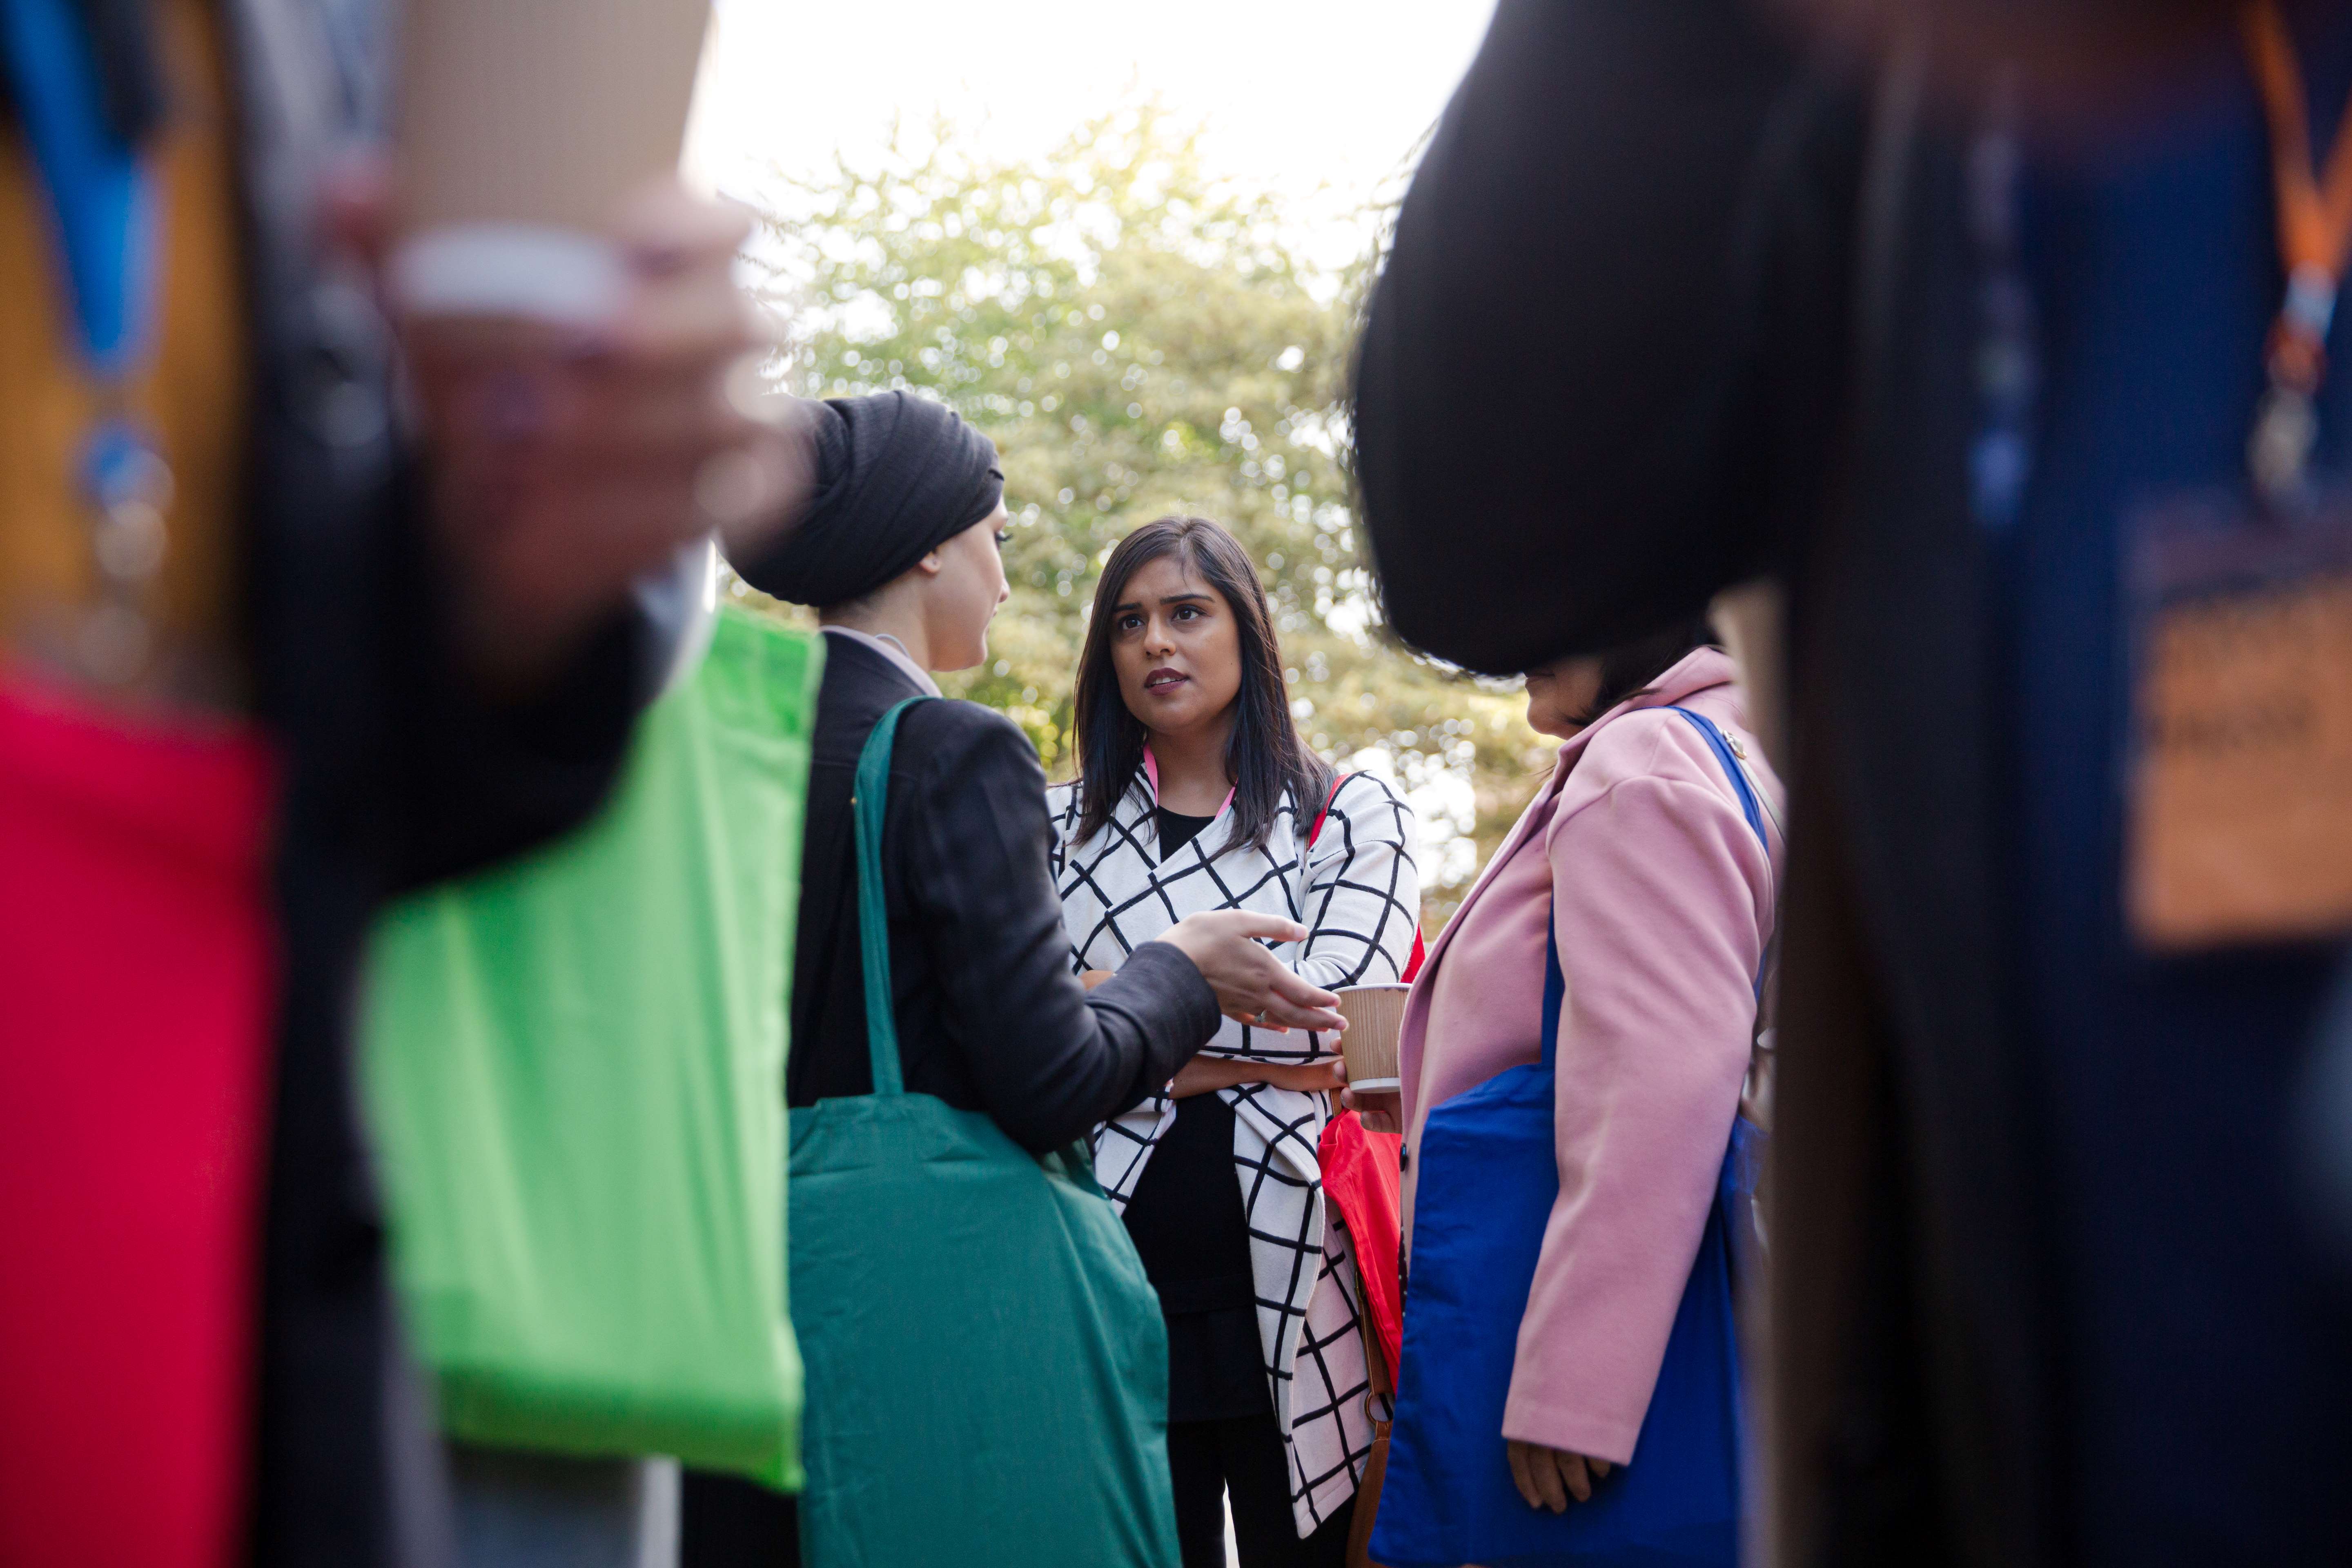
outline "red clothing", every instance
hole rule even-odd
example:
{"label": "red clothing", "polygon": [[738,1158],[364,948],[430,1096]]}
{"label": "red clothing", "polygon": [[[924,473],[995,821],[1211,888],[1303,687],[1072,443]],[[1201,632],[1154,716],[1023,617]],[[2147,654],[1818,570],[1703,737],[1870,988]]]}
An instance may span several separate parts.
{"label": "red clothing", "polygon": [[0,1563],[222,1568],[235,1557],[246,1483],[263,1125],[274,964],[266,879],[273,770],[262,744],[242,731],[144,731],[71,708],[49,694],[0,681],[0,1212],[7,1215],[6,1268],[15,1281],[0,1303]]}

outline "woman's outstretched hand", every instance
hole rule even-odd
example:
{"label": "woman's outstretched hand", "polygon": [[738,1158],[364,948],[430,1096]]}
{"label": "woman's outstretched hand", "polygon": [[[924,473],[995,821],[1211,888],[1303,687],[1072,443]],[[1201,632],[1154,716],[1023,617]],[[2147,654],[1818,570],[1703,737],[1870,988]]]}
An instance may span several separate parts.
{"label": "woman's outstretched hand", "polygon": [[1307,984],[1281,963],[1261,942],[1295,942],[1306,940],[1307,930],[1292,921],[1248,910],[1224,910],[1191,914],[1156,939],[1170,943],[1191,958],[1217,995],[1221,1012],[1239,1022],[1280,1033],[1294,1027],[1337,1034],[1346,1027],[1336,995]]}
{"label": "woman's outstretched hand", "polygon": [[1593,1482],[1608,1474],[1612,1468],[1610,1462],[1569,1451],[1507,1439],[1507,1454],[1514,1482],[1524,1500],[1532,1508],[1548,1508],[1556,1514],[1565,1512],[1570,1498],[1579,1502],[1590,1501]]}
{"label": "woman's outstretched hand", "polygon": [[1299,1064],[1276,1064],[1223,1057],[1194,1056],[1177,1072],[1170,1094],[1179,1100],[1248,1083],[1267,1083],[1282,1089],[1312,1093],[1327,1093],[1338,1090],[1345,1080],[1338,1059]]}

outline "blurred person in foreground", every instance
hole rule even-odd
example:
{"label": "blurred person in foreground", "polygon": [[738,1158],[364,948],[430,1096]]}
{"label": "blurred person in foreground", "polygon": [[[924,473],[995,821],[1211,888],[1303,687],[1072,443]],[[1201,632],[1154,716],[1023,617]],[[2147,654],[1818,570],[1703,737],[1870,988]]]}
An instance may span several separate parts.
{"label": "blurred person in foreground", "polygon": [[[2341,940],[2315,922],[2295,938],[2152,943],[2127,881],[2172,848],[2137,826],[2147,759],[2176,738],[2150,719],[2136,671],[2163,623],[2137,601],[2150,573],[2183,567],[2183,518],[2219,560],[2338,547],[2352,395],[2326,365],[2351,195],[2352,9],[2340,5],[1806,5],[1802,30],[1727,0],[1635,6],[1505,0],[1412,184],[1360,352],[1357,431],[1369,527],[1397,630],[1438,655],[1499,672],[1608,645],[1765,573],[1787,585],[1794,819],[1773,1155],[1770,1539],[1782,1563],[2153,1564],[2334,1560],[2352,1533],[2352,1320],[2295,1226],[2283,1146],[2298,1061]],[[2305,657],[2327,614],[2279,632],[2305,678],[2287,701],[2341,705],[2346,660]],[[2242,833],[2225,792],[2189,843]],[[2279,788],[2326,785],[2342,767],[2279,765]],[[2248,735],[2263,747],[2307,741],[2284,724]],[[2346,863],[2323,845],[2302,859],[2314,875]]]}
{"label": "blurred person in foreground", "polygon": [[[1276,956],[1307,983],[1332,988],[1399,982],[1413,957],[1419,904],[1415,814],[1386,783],[1367,773],[1341,774],[1307,749],[1292,718],[1274,618],[1248,553],[1232,533],[1206,518],[1168,517],[1123,537],[1101,569],[1077,674],[1076,709],[1083,776],[1051,791],[1055,866],[1072,964],[1089,975],[1118,972],[1142,944],[1199,910],[1256,910],[1300,923],[1305,940]],[[1325,1193],[1318,1149],[1337,1079],[1336,1039],[1234,1022],[1165,1085],[1097,1131],[1094,1162],[1160,1296],[1170,1342],[1169,1447],[1181,1546],[1190,1568],[1223,1568],[1228,1508],[1240,1560],[1250,1568],[1342,1563],[1372,1437],[1357,1263]]]}
{"label": "blurred person in foreground", "polygon": [[[892,750],[880,859],[890,934],[888,962],[905,1091],[988,1116],[1016,1145],[1039,1155],[1066,1147],[1161,1089],[1232,1016],[1314,1030],[1343,1026],[1330,994],[1286,968],[1256,939],[1292,943],[1307,934],[1293,919],[1244,910],[1202,910],[1138,943],[1118,973],[1088,992],[1073,971],[1051,868],[1045,780],[1033,744],[1005,715],[974,703],[935,700],[907,708]],[[741,560],[744,580],[779,598],[816,606],[826,647],[815,728],[793,975],[786,1102],[795,1109],[875,1093],[860,946],[852,789],[861,753],[882,717],[909,699],[940,695],[933,673],[972,668],[986,659],[988,626],[1009,594],[1002,562],[1003,478],[993,444],[940,404],[896,391],[813,405],[815,487],[806,518],[787,541]],[[688,1477],[683,1542],[686,1568],[736,1568],[801,1562],[796,1503],[746,1481],[698,1472]],[[1024,1303],[1006,1299],[985,1322],[940,1321],[926,1329],[947,1341],[989,1331],[1018,1336]],[[822,1281],[795,1271],[796,1310],[837,1310],[844,1268],[838,1259]],[[910,1435],[933,1435],[923,1410],[881,1408],[865,1387],[850,1392],[872,1424]],[[1024,1373],[1050,1383],[1072,1371],[1034,1363]],[[989,1539],[992,1561],[1020,1543]]]}
{"label": "blurred person in foreground", "polygon": [[[654,193],[621,220],[631,288],[622,309],[591,331],[480,336],[382,312],[367,258],[384,220],[380,179],[330,163],[379,138],[390,41],[373,5],[202,5],[194,0],[15,0],[0,16],[0,1188],[16,1226],[0,1319],[0,1561],[218,1568],[241,1550],[256,1563],[362,1568],[436,1560],[446,1535],[434,1446],[387,1303],[377,1205],[354,1116],[348,1047],[357,943],[385,898],[511,854],[581,821],[604,793],[638,706],[658,682],[715,529],[754,539],[782,521],[794,458],[790,441],[730,407],[723,379],[755,343],[730,269],[744,224],[675,191]],[[415,399],[394,395],[404,350]]]}

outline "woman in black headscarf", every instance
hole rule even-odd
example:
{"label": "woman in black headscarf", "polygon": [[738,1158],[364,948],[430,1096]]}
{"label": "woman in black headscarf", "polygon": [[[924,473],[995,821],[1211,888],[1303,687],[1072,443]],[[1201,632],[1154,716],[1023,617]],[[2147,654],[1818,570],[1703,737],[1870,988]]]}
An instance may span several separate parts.
{"label": "woman in black headscarf", "polygon": [[[1191,917],[1131,953],[1116,976],[1088,994],[1073,973],[1058,895],[1049,871],[1045,781],[1034,748],[1011,720],[973,703],[918,702],[900,720],[891,763],[881,854],[897,1025],[906,1090],[989,1115],[1014,1142],[1037,1153],[1063,1147],[1162,1088],[1228,1016],[1322,1030],[1340,1026],[1335,998],[1285,970],[1257,940],[1300,941],[1302,927],[1234,910]],[[817,606],[827,646],[813,752],[793,983],[787,1100],[793,1108],[873,1092],[866,1027],[851,795],[857,757],[882,714],[909,698],[939,693],[930,672],[971,668],[986,657],[986,626],[1008,594],[1000,556],[1003,478],[992,442],[943,406],[902,392],[812,405],[817,484],[808,514],[783,542],[737,567],[746,581],[776,597]],[[748,1486],[698,1476],[690,1480],[683,1546],[688,1567],[798,1563],[790,1505]]]}

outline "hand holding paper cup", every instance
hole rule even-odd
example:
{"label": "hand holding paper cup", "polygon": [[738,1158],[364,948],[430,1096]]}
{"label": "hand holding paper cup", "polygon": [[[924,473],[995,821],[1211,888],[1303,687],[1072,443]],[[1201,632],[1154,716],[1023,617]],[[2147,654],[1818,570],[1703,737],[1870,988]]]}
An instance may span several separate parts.
{"label": "hand holding paper cup", "polygon": [[405,22],[394,289],[404,309],[415,313],[512,316],[594,324],[617,310],[626,288],[625,256],[608,230],[629,196],[677,174],[709,9],[708,0],[408,0]]}
{"label": "hand holding paper cup", "polygon": [[436,543],[446,564],[461,649],[493,691],[520,695],[545,680],[632,590],[713,533],[735,551],[755,545],[788,520],[809,482],[811,449],[789,399],[756,396],[757,317],[731,273],[750,225],[742,212],[689,195],[676,176],[709,0],[410,0],[386,280],[422,416]]}

